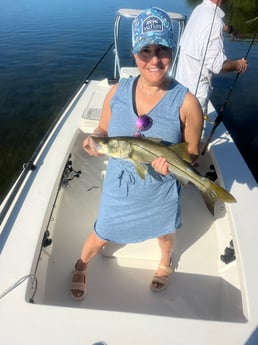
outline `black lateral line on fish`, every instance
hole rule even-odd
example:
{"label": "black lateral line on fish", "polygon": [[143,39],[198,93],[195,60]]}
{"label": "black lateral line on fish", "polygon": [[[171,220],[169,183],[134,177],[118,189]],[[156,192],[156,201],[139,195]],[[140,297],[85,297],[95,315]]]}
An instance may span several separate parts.
{"label": "black lateral line on fish", "polygon": [[[160,157],[158,155],[153,153],[152,151],[147,149],[140,144],[132,144],[138,146],[142,149],[154,156],[156,157]],[[181,173],[182,171],[182,175],[186,175],[189,176],[189,175],[187,170],[184,170],[177,166],[176,169],[178,169]],[[193,180],[199,183],[199,182],[193,175],[190,179],[188,178],[189,181]],[[174,151],[172,152],[175,154],[181,159],[181,157]],[[170,165],[175,166],[171,162],[167,161]],[[194,170],[191,170],[192,173],[197,174]],[[182,160],[186,167],[188,168],[186,163]],[[206,180],[203,176],[200,175],[200,177]],[[177,174],[172,172],[174,171],[170,171],[174,174]],[[161,156],[163,157],[162,154]],[[166,158],[165,156],[164,158]],[[208,182],[210,182],[209,180]]]}

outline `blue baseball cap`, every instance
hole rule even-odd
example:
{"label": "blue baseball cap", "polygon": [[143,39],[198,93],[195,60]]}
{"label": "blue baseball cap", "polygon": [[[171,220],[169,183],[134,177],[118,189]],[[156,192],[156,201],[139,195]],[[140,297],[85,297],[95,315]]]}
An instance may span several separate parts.
{"label": "blue baseball cap", "polygon": [[165,46],[171,48],[175,48],[175,43],[173,37],[173,32],[171,20],[168,14],[164,11],[156,7],[152,7],[141,12],[134,20],[132,24],[132,50],[133,54],[138,53],[142,48],[153,44],[157,44]]}

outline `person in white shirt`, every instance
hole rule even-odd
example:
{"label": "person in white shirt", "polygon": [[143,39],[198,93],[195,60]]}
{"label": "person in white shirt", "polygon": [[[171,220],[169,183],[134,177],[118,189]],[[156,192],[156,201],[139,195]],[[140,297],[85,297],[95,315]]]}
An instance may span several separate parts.
{"label": "person in white shirt", "polygon": [[212,74],[217,74],[221,72],[229,72],[236,71],[241,73],[246,71],[247,67],[247,60],[243,58],[236,60],[229,60],[225,54],[224,49],[223,33],[228,29],[228,33],[232,33],[232,26],[225,26],[223,21],[224,13],[220,7],[223,0],[203,0],[203,2],[194,9],[187,23],[183,34],[180,41],[180,50],[178,64],[175,79],[189,89],[192,94],[196,95],[202,107],[204,115],[206,115],[208,103],[212,88],[211,81]]}

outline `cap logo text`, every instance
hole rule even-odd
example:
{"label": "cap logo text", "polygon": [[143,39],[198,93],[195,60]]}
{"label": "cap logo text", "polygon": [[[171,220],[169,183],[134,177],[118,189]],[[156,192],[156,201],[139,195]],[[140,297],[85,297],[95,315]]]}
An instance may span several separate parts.
{"label": "cap logo text", "polygon": [[142,29],[143,33],[146,33],[150,31],[157,31],[162,32],[163,30],[163,26],[162,21],[157,17],[153,16],[145,19],[142,25]]}

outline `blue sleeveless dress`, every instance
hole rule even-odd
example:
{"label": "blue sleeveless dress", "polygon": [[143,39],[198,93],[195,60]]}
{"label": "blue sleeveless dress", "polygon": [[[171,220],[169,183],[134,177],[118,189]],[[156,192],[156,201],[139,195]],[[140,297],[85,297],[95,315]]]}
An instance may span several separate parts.
{"label": "blue sleeveless dress", "polygon": [[[104,182],[98,216],[95,226],[96,234],[102,239],[117,243],[134,243],[161,236],[176,231],[181,225],[180,189],[180,185],[172,174],[166,176],[156,173],[150,165],[145,180],[141,179],[136,172],[133,163],[119,159],[110,158]],[[188,90],[177,82],[173,81],[169,89],[161,100],[148,114],[153,120],[152,127],[143,133],[145,137],[155,137],[171,143],[178,143],[182,141],[179,114],[180,107]],[[108,132],[108,137],[119,136],[133,136],[136,130],[137,115],[134,110],[132,97],[134,78],[120,80],[118,88],[111,102],[112,115],[109,123]]]}

